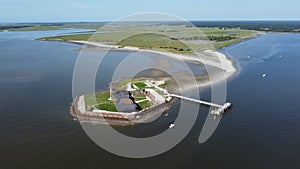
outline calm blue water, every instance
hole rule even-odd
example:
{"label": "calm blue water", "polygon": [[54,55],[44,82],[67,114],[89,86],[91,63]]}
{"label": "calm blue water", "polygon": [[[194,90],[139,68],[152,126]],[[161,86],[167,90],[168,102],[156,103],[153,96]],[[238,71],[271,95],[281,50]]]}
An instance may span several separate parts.
{"label": "calm blue water", "polygon": [[[218,128],[210,140],[203,144],[198,144],[198,137],[206,116],[205,108],[201,108],[197,122],[187,137],[178,145],[167,153],[149,159],[131,159],[119,157],[111,154],[100,148],[90,140],[78,123],[69,116],[68,111],[72,98],[71,88],[72,84],[72,74],[75,62],[78,55],[78,45],[63,43],[34,41],[38,37],[71,32],[74,30],[57,31],[25,32],[10,32],[0,33],[0,149],[0,161],[1,169],[20,168],[104,168],[173,168],[189,168],[193,169],[208,168],[300,168],[299,158],[300,146],[300,103],[300,71],[298,67],[300,63],[300,34],[266,34],[250,40],[220,50],[237,60],[242,71],[237,76],[228,82],[228,100],[234,104],[233,109],[224,116]],[[140,134],[151,135],[150,129],[159,132],[163,131],[169,122],[175,119],[178,106],[176,103],[169,111],[169,116],[160,118],[151,125],[143,125],[128,129],[119,129],[130,134]],[[106,63],[117,64],[128,54],[116,51]],[[209,89],[201,94],[209,97]],[[264,79],[261,74],[267,74]],[[107,65],[107,72],[111,71]],[[109,81],[108,77],[104,78]]]}

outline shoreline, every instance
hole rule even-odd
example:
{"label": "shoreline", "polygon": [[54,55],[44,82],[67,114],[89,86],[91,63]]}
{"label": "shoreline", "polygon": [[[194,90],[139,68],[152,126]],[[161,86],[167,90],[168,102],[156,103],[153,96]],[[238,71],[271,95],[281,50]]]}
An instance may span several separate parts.
{"label": "shoreline", "polygon": [[102,48],[108,50],[118,51],[139,52],[143,52],[162,55],[180,60],[191,62],[193,62],[214,67],[224,71],[224,75],[218,76],[218,78],[210,78],[210,80],[200,84],[197,83],[197,87],[200,88],[205,88],[211,85],[214,85],[232,78],[237,74],[238,74],[238,69],[235,65],[236,61],[234,58],[230,58],[224,54],[218,51],[211,50],[207,50],[202,53],[204,54],[197,53],[197,55],[191,55],[177,54],[169,52],[160,51],[144,49],[137,48],[139,47],[126,46],[123,48],[119,48],[119,46],[103,44],[104,43],[85,41],[73,40],[67,42],[71,43],[90,46]]}

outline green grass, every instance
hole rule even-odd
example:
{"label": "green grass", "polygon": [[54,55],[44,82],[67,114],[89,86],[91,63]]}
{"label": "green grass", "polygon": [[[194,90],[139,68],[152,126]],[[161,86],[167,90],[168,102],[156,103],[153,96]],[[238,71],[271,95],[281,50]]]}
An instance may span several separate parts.
{"label": "green grass", "polygon": [[135,100],[135,102],[142,100],[145,100],[147,98],[145,97],[136,97]]}
{"label": "green grass", "polygon": [[39,40],[43,40],[54,41],[58,41],[67,42],[73,40],[79,40],[88,41],[89,39],[92,35],[93,34],[77,34],[79,35],[74,35],[58,36],[47,37],[36,39]]}
{"label": "green grass", "polygon": [[11,31],[42,31],[53,30],[57,30],[65,28],[62,26],[39,26],[35,25],[37,26],[32,26],[20,28],[12,28],[8,30]]}
{"label": "green grass", "polygon": [[144,89],[147,85],[143,82],[140,81],[132,83],[132,86],[134,86],[134,85],[138,87],[138,89]]}
{"label": "green grass", "polygon": [[175,53],[191,53],[190,48],[179,40],[163,35],[151,33],[144,33],[146,34],[141,34],[130,37],[121,41],[116,44],[121,47],[130,46],[138,47],[142,49],[146,49],[163,50]]}
{"label": "green grass", "polygon": [[51,23],[35,24],[31,23],[33,24],[14,24],[2,25],[5,27],[10,31],[40,31],[55,30],[67,28],[73,28],[90,29],[94,29],[96,30],[102,27],[106,23]]}
{"label": "green grass", "polygon": [[143,109],[145,109],[151,107],[152,105],[150,101],[146,100],[147,101],[144,101],[137,104]]}
{"label": "green grass", "polygon": [[136,102],[142,100],[148,99],[145,97],[138,97],[133,100]]}
{"label": "green grass", "polygon": [[102,103],[104,104],[99,104],[98,103],[97,108],[101,110],[105,110],[109,111],[116,112],[118,111],[116,107],[113,103]]}
{"label": "green grass", "polygon": [[127,85],[129,82],[134,83],[138,81],[142,81],[147,79],[141,77],[140,78],[124,79],[118,81],[117,84],[114,85],[114,89],[117,90],[125,90],[127,89]]}
{"label": "green grass", "polygon": [[85,95],[85,99],[86,109],[90,111],[92,106],[96,106],[98,109],[110,111],[117,111],[117,109],[114,101],[109,101],[108,99],[110,96],[110,92],[99,92],[95,94],[87,94]]}
{"label": "green grass", "polygon": [[165,81],[164,84],[160,84],[159,87],[164,89],[167,85],[167,81]]}
{"label": "green grass", "polygon": [[216,43],[215,45],[215,49],[220,49],[224,47],[229,46],[231,44],[240,42],[243,40],[238,39],[234,39],[232,40],[227,41],[220,43]]}
{"label": "green grass", "polygon": [[[258,33],[258,31],[238,29],[225,29],[225,30],[217,28],[196,28],[194,27],[188,28],[182,25],[176,26],[172,26],[166,25],[154,26],[136,25],[134,26],[125,26],[115,27],[105,26],[101,28],[102,33],[94,34],[90,34],[70,35],[62,36],[46,37],[38,39],[40,40],[51,40],[62,41],[66,42],[72,40],[79,40],[99,42],[107,44],[111,44],[118,45],[121,47],[130,46],[138,47],[144,49],[148,49],[162,51],[166,51],[174,53],[190,54],[192,50],[196,50],[209,49],[213,48],[218,49],[228,45],[234,43],[241,41],[240,39],[248,38],[254,35],[252,34]],[[198,44],[194,41],[199,41],[207,39],[206,37],[213,39],[211,45],[207,44]],[[29,29],[28,27],[23,29]],[[180,42],[184,40],[184,43]]]}

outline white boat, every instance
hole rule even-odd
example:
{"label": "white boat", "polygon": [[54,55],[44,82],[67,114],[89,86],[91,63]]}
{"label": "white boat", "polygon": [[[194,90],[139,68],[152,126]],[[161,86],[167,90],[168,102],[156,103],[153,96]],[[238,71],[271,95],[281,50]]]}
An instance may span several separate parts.
{"label": "white boat", "polygon": [[169,126],[170,129],[176,126],[174,125],[176,124],[171,123]]}

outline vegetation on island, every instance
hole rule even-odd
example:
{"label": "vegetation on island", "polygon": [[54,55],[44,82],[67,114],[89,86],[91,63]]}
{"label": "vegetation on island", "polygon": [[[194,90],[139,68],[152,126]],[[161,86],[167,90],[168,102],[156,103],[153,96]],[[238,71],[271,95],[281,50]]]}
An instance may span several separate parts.
{"label": "vegetation on island", "polygon": [[140,81],[135,82],[131,83],[132,88],[138,89],[139,90],[143,89],[147,86],[144,82]]}
{"label": "vegetation on island", "polygon": [[[146,94],[141,93],[137,93],[133,95],[135,103],[137,103],[143,110],[148,108],[152,106],[152,103],[147,99]],[[144,88],[146,87],[145,85]]]}
{"label": "vegetation on island", "polygon": [[[271,32],[300,32],[300,21],[282,21],[277,21],[191,21],[191,23],[198,27],[203,28],[210,28],[229,29],[236,28],[248,30],[264,31]],[[95,31],[109,22],[61,22],[59,23],[27,23],[5,24],[0,24],[0,30],[19,31],[25,31],[46,30],[53,30],[67,28],[95,29]],[[176,26],[177,25],[182,25],[184,24],[188,26],[186,22],[173,22],[165,23],[165,22],[161,24],[167,24]]]}
{"label": "vegetation on island", "polygon": [[300,31],[300,21],[297,21],[287,20],[285,21],[192,21],[193,24],[198,27],[212,27],[224,29],[228,29],[235,28],[260,31],[271,32],[292,32],[299,33]]}
{"label": "vegetation on island", "polygon": [[167,81],[163,81],[165,82],[163,83],[157,86],[159,86],[159,87],[164,89],[165,87],[166,89],[167,83],[168,85]]}
{"label": "vegetation on island", "polygon": [[48,37],[38,38],[37,40],[53,41],[57,41],[66,42],[74,40],[78,40],[87,41],[90,39],[93,34],[75,34],[77,35],[72,35],[56,36]]}
{"label": "vegetation on island", "polygon": [[[49,30],[54,30],[68,28],[75,28],[92,29],[96,31],[101,31],[101,34],[95,36],[94,34],[90,33],[59,36],[41,38],[38,40],[51,40],[67,42],[73,40],[81,40],[85,41],[90,40],[107,44],[118,44],[120,47],[131,46],[147,49],[166,51],[177,53],[187,54],[191,53],[191,48],[206,48],[210,49],[212,48],[219,49],[228,45],[239,42],[246,38],[248,38],[262,31],[265,32],[300,32],[300,21],[193,21],[191,22],[203,32],[201,35],[193,29],[193,25],[183,22],[165,22],[153,24],[134,24],[127,26],[117,27],[119,26],[104,26],[107,22],[99,22],[59,23],[34,23],[12,24],[0,24],[0,31],[6,30],[13,31],[26,31]],[[206,45],[200,43],[202,41],[207,39],[210,40],[213,47]],[[140,32],[140,30],[146,30],[149,29],[151,33],[149,34]],[[141,35],[137,35],[136,33],[141,33]],[[107,27],[104,30],[103,27]]]}
{"label": "vegetation on island", "polygon": [[138,103],[138,104],[143,110],[148,108],[152,106],[151,102],[147,100],[145,100],[143,101]]}
{"label": "vegetation on island", "polygon": [[[91,34],[80,34],[59,36],[47,37],[40,38],[37,40],[48,40],[61,41],[65,42],[75,40],[98,42],[110,45],[117,45],[121,48],[128,46],[138,47],[144,49],[149,49],[162,51],[166,51],[176,53],[189,54],[196,50],[209,49],[213,48],[218,49],[233,43],[241,41],[241,39],[248,38],[259,32],[256,31],[239,29],[230,29],[208,28],[202,28],[188,27],[184,25],[177,25],[173,26],[165,25],[156,25],[152,26],[142,25],[135,26],[111,27],[106,27],[101,30],[101,33]],[[206,41],[210,40],[210,42]]]}
{"label": "vegetation on island", "polygon": [[88,94],[84,95],[85,99],[85,101],[86,109],[90,111],[94,109],[97,109],[111,111],[117,111],[117,108],[114,101],[112,99],[111,101],[109,100],[110,96],[110,92],[106,91],[107,92],[99,92],[95,94]]}
{"label": "vegetation on island", "polygon": [[[146,89],[152,89],[164,97],[164,92],[163,94],[160,90],[156,89],[152,86],[147,85],[144,78],[137,78],[133,79],[126,79],[115,82],[114,87],[118,87],[118,90],[114,89],[113,92],[124,90],[128,87],[128,83],[130,83],[133,90],[138,91],[136,92],[131,92],[131,97],[129,98],[124,98],[127,99],[132,99],[132,100],[135,104],[139,105],[142,110],[149,108],[155,104],[147,97],[147,96],[145,92],[140,92],[145,90]],[[118,108],[116,104],[116,99],[113,94],[111,95],[109,91],[101,91],[103,92],[98,92],[94,94],[84,94],[86,110],[90,111],[97,110],[104,110],[113,112],[117,112]],[[164,88],[166,87],[167,83],[166,81],[159,81],[164,83],[160,83],[159,87]],[[112,96],[111,100],[109,96]]]}
{"label": "vegetation on island", "polygon": [[25,23],[7,24],[0,24],[0,30],[19,31],[36,31],[55,30],[69,28],[73,28],[92,29],[97,29],[100,27],[101,27],[107,23],[105,22],[77,22],[71,23],[73,22],[68,22],[66,23]]}

